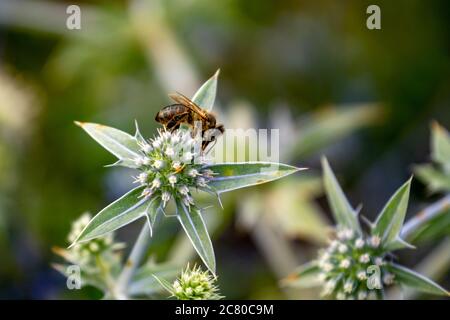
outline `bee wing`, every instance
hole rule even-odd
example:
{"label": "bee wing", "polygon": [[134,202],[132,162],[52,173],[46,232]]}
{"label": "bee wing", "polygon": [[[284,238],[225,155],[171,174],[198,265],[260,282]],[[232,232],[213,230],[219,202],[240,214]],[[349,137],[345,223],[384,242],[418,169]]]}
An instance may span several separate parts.
{"label": "bee wing", "polygon": [[188,98],[182,94],[177,92],[178,93],[173,93],[169,94],[169,97],[176,102],[181,104],[187,107],[199,115],[204,119],[206,119],[206,116],[204,111],[197,105]]}

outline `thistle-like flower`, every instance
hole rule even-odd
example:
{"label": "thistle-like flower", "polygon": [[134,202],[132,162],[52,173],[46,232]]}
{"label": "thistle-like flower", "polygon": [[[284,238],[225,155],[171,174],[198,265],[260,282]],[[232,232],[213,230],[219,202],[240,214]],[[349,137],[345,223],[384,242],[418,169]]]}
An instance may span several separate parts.
{"label": "thistle-like flower", "polygon": [[[120,254],[119,250],[124,248],[124,243],[119,243],[114,241],[114,233],[109,233],[86,242],[78,243],[67,249],[57,247],[53,248],[54,252],[62,257],[71,264],[75,264],[83,268],[83,271],[87,274],[98,274],[98,259],[102,260],[104,264],[114,264],[120,262]],[[91,215],[88,213],[83,213],[78,219],[73,222],[69,233],[67,239],[69,243],[73,243],[78,235],[88,224],[91,219]],[[60,265],[55,265],[56,269],[64,273],[64,269],[61,269]]]}
{"label": "thistle-like flower", "polygon": [[[373,236],[369,238],[355,237],[350,229],[342,228],[336,232],[337,238],[331,241],[328,247],[320,252],[318,258],[318,265],[320,269],[321,278],[320,279],[323,284],[322,296],[327,298],[344,299],[364,299],[368,298],[367,291],[374,288],[367,288],[366,279],[371,276],[367,274],[367,268],[372,265],[379,267],[380,273],[372,275],[381,279],[386,278],[387,281],[383,281],[384,286],[393,284],[395,280],[394,276],[387,271],[384,267],[386,258],[385,253],[380,248],[380,244],[379,237]],[[373,246],[376,242],[377,246]]]}
{"label": "thistle-like flower", "polygon": [[171,284],[165,281],[158,279],[158,280],[165,289],[170,292],[172,296],[179,300],[218,300],[224,298],[219,294],[219,290],[215,282],[217,281],[217,277],[212,276],[210,272],[204,271],[198,266],[190,268],[189,263],[185,270],[183,270],[179,278],[178,278]]}
{"label": "thistle-like flower", "polygon": [[448,296],[449,292],[431,280],[393,261],[391,251],[406,248],[413,247],[402,239],[402,227],[407,207],[411,179],[402,185],[388,201],[374,223],[369,223],[370,229],[368,233],[364,232],[358,218],[358,210],[353,209],[344,194],[325,157],[322,161],[324,173],[324,185],[333,214],[337,222],[335,229],[335,237],[329,241],[328,247],[320,250],[317,259],[300,266],[295,273],[286,279],[286,283],[296,286],[300,286],[310,282],[312,274],[316,274],[317,284],[322,286],[322,297],[341,300],[346,299],[378,299],[383,298],[386,287],[397,284],[410,286],[419,291],[440,295]]}
{"label": "thistle-like flower", "polygon": [[[90,264],[92,259],[95,259],[95,257],[107,250],[110,249],[113,244],[114,240],[113,234],[111,233],[92,240],[88,242],[80,243],[75,245],[68,250],[72,260],[75,261],[81,265],[85,265]],[[85,213],[72,223],[71,231],[68,235],[67,239],[69,243],[73,243],[76,238],[81,231],[85,228],[91,219],[91,215],[89,213]]]}
{"label": "thistle-like flower", "polygon": [[139,144],[141,148],[141,153],[134,161],[140,172],[135,178],[135,183],[146,187],[142,192],[141,197],[160,197],[164,207],[172,199],[179,199],[187,206],[194,205],[193,199],[190,188],[208,188],[208,181],[213,177],[213,172],[208,169],[203,171],[202,167],[205,163],[200,151],[200,146],[192,136],[190,130],[177,130],[173,132],[169,132],[164,130],[159,130],[158,134],[155,138],[148,141],[142,140]]}

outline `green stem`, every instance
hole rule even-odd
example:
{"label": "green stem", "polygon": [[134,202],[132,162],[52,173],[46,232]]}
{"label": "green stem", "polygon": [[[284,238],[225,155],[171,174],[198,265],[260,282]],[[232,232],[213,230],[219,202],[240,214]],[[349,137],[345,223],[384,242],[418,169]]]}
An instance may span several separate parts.
{"label": "green stem", "polygon": [[145,255],[150,244],[151,243],[150,230],[149,226],[145,223],[127,260],[125,264],[121,273],[118,278],[115,290],[115,296],[119,299],[126,299],[128,298],[127,294],[128,286],[134,274],[142,259]]}
{"label": "green stem", "polygon": [[110,272],[110,268],[105,265],[100,255],[96,253],[95,258],[96,264],[101,272],[102,277],[105,284],[108,289],[109,294],[114,294],[114,280],[111,276]]}
{"label": "green stem", "polygon": [[415,216],[408,221],[403,227],[401,233],[401,238],[408,240],[409,236],[410,237],[425,224],[437,216],[446,211],[450,208],[450,195],[446,195],[445,197],[427,207],[421,211]]}

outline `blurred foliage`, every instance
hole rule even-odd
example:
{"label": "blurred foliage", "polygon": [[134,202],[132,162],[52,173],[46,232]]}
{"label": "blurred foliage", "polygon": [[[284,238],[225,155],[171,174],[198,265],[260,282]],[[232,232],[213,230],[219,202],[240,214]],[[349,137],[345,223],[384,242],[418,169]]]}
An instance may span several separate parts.
{"label": "blurred foliage", "polygon": [[418,178],[423,181],[429,191],[433,193],[448,193],[443,199],[433,205],[439,214],[433,216],[427,217],[427,209],[420,213],[418,219],[426,219],[429,221],[423,224],[422,227],[409,236],[415,241],[430,241],[444,237],[450,234],[450,142],[450,136],[446,129],[434,122],[431,128],[431,157],[433,163],[414,166],[414,170]]}
{"label": "blurred foliage", "polygon": [[450,234],[450,198],[447,198],[447,202],[446,207],[443,208],[440,214],[432,218],[412,235],[408,238],[410,241],[414,241],[414,243],[428,242],[446,237]]}
{"label": "blurred foliage", "polygon": [[[122,169],[106,170],[98,165],[113,163],[113,158],[87,139],[73,124],[74,120],[100,122],[132,132],[134,119],[140,120],[142,134],[149,136],[155,129],[154,114],[169,101],[165,94],[173,89],[192,96],[199,80],[221,67],[221,84],[217,97],[222,104],[218,114],[227,128],[245,127],[250,119],[255,128],[280,128],[281,161],[311,168],[309,178],[266,186],[222,198],[225,209],[211,208],[205,216],[212,231],[218,258],[219,285],[227,298],[279,298],[287,295],[277,287],[277,278],[283,271],[272,268],[258,240],[269,234],[279,252],[288,252],[287,264],[297,265],[315,254],[313,243],[323,238],[310,230],[321,230],[330,219],[322,209],[321,187],[314,182],[319,155],[323,153],[332,161],[350,199],[356,202],[364,199],[367,218],[373,218],[378,207],[410,173],[410,164],[428,161],[427,126],[432,119],[438,119],[442,126],[449,128],[450,78],[448,0],[377,1],[382,11],[382,31],[368,31],[365,25],[367,1],[351,0],[344,3],[331,0],[270,2],[233,0],[221,1],[192,0],[146,1],[74,1],[82,7],[82,30],[69,31],[65,27],[67,2],[42,0],[0,1],[0,209],[0,297],[40,298],[71,297],[99,297],[89,289],[78,292],[64,290],[64,279],[50,269],[51,253],[49,249],[53,244],[63,245],[72,220],[85,210],[96,211],[126,191],[131,183],[130,172]],[[160,234],[151,247],[159,262],[165,259],[185,262],[193,257],[175,223],[169,221],[161,226]],[[255,221],[264,216],[258,228],[244,233],[233,222],[248,218],[242,211],[243,202],[254,197],[269,203],[272,197],[295,197],[286,213],[264,209],[255,211]],[[417,183],[411,191],[411,211],[431,200]],[[136,235],[135,225],[117,234],[119,239],[132,240]],[[408,253],[412,263],[420,256]],[[302,216],[295,216],[294,210],[301,210]],[[303,219],[315,227],[302,225]],[[302,298],[315,293],[301,293]]]}
{"label": "blurred foliage", "polygon": [[450,192],[450,136],[446,129],[442,127],[437,123],[433,123],[431,135],[431,157],[434,163],[432,164],[421,165],[415,167],[415,171],[418,176],[427,186],[431,192]]}

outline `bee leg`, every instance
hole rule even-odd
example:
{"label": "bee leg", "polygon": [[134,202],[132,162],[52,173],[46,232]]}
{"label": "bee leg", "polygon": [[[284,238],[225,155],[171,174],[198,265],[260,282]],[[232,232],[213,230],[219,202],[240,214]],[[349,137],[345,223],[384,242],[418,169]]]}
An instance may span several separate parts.
{"label": "bee leg", "polygon": [[166,124],[165,128],[166,127],[169,131],[173,132],[172,131],[176,130],[179,126],[179,122],[175,119],[170,121]]}
{"label": "bee leg", "polygon": [[[217,142],[217,139],[215,139],[211,141],[206,141],[205,140],[204,145],[202,143],[202,149],[204,154],[206,154],[211,150],[212,150]],[[206,149],[208,146],[209,144],[210,146],[209,148],[207,151]],[[213,142],[213,144],[210,145],[210,143],[211,142]]]}

